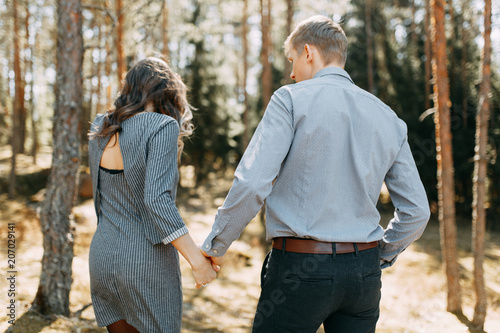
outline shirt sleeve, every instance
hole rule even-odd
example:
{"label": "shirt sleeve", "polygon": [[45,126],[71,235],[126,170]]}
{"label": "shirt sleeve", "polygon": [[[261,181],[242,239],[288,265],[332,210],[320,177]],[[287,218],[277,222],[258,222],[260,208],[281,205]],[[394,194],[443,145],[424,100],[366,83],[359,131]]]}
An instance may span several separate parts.
{"label": "shirt sleeve", "polygon": [[167,244],[188,232],[175,204],[175,189],[177,185],[178,176],[177,161],[177,144],[179,129],[177,122],[173,120],[163,125],[149,140],[147,148],[146,173],[145,178],[144,201],[150,217],[149,221],[154,225],[145,226],[147,231],[159,233],[163,243]]}
{"label": "shirt sleeve", "polygon": [[282,164],[288,153],[293,139],[294,128],[293,123],[292,103],[288,90],[281,88],[273,94],[264,115],[251,140],[235,172],[233,184],[222,206],[218,210],[211,232],[205,241],[202,248],[208,254],[212,256],[222,256],[234,240],[238,238],[245,227],[256,215],[262,206],[266,197],[271,193],[273,181],[278,175]]}
{"label": "shirt sleeve", "polygon": [[381,243],[381,268],[389,267],[393,265],[398,255],[406,249],[410,244],[421,236],[426,226],[430,216],[430,212],[427,197],[411,152],[407,139],[405,139],[395,160],[385,178],[385,182],[395,209],[394,216],[390,221],[384,233]]}

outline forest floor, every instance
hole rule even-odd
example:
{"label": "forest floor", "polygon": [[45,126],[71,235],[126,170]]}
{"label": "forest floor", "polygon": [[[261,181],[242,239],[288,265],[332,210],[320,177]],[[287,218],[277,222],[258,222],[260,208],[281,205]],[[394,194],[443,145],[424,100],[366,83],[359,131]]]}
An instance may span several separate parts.
{"label": "forest floor", "polygon": [[[6,193],[0,193],[1,248],[0,261],[2,268],[0,298],[0,331],[27,333],[44,332],[106,332],[96,326],[89,290],[88,257],[89,245],[96,226],[92,200],[80,200],[74,211],[76,224],[73,269],[73,283],[70,298],[71,317],[44,318],[28,311],[37,289],[41,266],[40,261],[43,253],[42,236],[36,212],[38,204],[20,196],[15,200],[8,200]],[[468,326],[473,313],[474,293],[472,276],[471,231],[465,222],[459,223],[458,242],[464,315],[456,316],[446,311],[446,281],[441,258],[438,223],[432,219],[421,239],[409,247],[399,258],[394,266],[383,271],[381,311],[377,332],[437,332],[442,333],[473,332]],[[225,264],[217,279],[206,288],[196,289],[187,261],[181,259],[184,296],[182,333],[201,332],[221,332],[228,333],[249,332],[260,290],[260,271],[264,256],[270,245],[262,242],[263,228],[257,217],[246,229],[239,240],[231,247]],[[184,188],[179,191],[178,206],[195,241],[201,243],[210,230],[217,207],[221,205],[231,184],[231,175],[211,175],[206,183],[195,188]],[[488,296],[488,312],[484,331],[490,333],[500,332],[500,233],[488,233],[485,262],[485,278]],[[7,223],[16,223],[16,266],[17,270],[16,325],[9,327],[6,307],[8,302],[6,278],[7,270]],[[50,156],[48,152],[40,155],[36,166],[31,163],[31,159],[21,155],[19,159],[19,173],[34,173],[50,166]],[[6,179],[8,172],[9,155],[4,148],[0,148],[0,178]],[[383,213],[382,220],[388,220],[391,214]]]}

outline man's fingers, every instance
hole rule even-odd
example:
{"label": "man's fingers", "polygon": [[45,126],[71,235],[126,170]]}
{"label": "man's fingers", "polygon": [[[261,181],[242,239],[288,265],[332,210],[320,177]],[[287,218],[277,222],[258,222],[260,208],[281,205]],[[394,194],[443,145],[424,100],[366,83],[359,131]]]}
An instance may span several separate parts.
{"label": "man's fingers", "polygon": [[224,261],[223,257],[211,257],[211,259],[212,263],[220,266],[222,265]]}

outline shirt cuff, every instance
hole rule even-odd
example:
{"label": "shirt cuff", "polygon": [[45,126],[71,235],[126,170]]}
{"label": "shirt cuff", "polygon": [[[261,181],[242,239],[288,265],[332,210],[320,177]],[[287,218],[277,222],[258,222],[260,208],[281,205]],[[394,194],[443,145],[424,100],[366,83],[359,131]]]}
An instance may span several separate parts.
{"label": "shirt cuff", "polygon": [[187,226],[183,226],[183,227],[179,229],[173,233],[166,237],[162,240],[162,243],[166,245],[178,238],[189,232]]}
{"label": "shirt cuff", "polygon": [[397,258],[397,256],[395,256],[392,260],[388,261],[383,259],[380,259],[380,268],[383,269],[390,267],[394,264]]}
{"label": "shirt cuff", "polygon": [[225,248],[223,244],[215,244],[215,239],[217,235],[212,232],[209,235],[205,241],[202,246],[202,250],[208,255],[212,257],[219,257],[224,255],[227,250],[227,248]]}

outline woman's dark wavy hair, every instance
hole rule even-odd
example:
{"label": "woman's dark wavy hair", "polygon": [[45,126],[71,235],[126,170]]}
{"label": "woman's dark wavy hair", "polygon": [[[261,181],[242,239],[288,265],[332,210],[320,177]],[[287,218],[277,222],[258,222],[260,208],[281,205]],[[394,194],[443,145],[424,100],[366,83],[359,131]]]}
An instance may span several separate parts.
{"label": "woman's dark wavy hair", "polygon": [[[189,103],[186,98],[186,87],[179,76],[173,72],[166,62],[158,58],[150,57],[136,63],[129,71],[125,78],[120,92],[114,103],[114,109],[108,111],[104,118],[102,127],[96,129],[90,133],[90,138],[103,137],[101,138],[110,137],[122,130],[121,123],[125,120],[139,113],[144,112],[151,111],[167,115],[177,120],[179,124],[180,130],[178,142],[178,157],[180,158],[183,148],[183,143],[182,139],[192,134],[193,130],[193,126],[191,122],[192,114]],[[148,108],[152,106],[151,110]]]}

